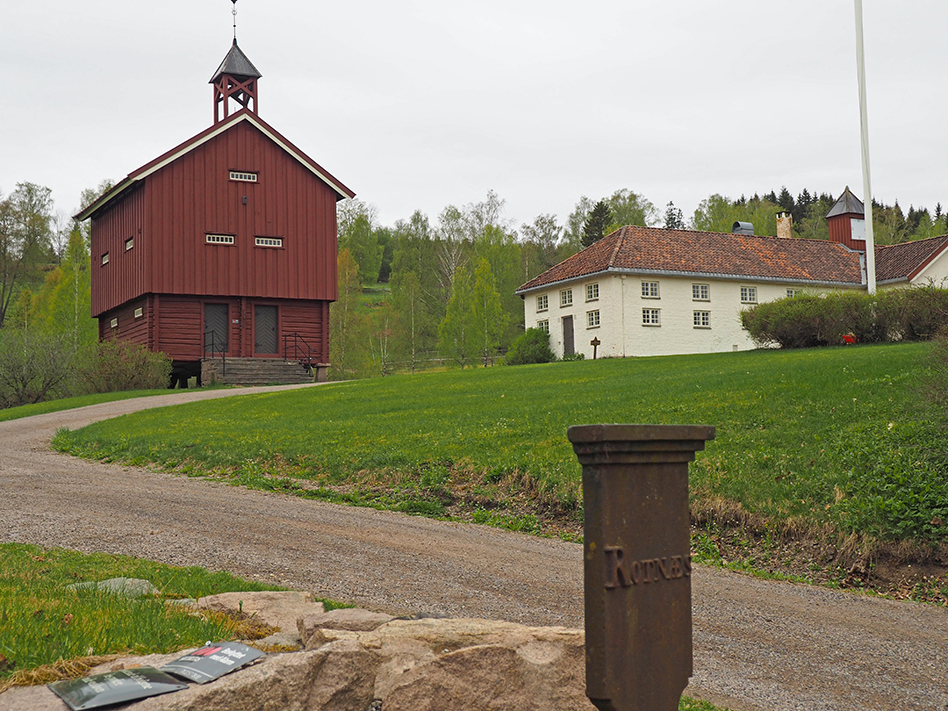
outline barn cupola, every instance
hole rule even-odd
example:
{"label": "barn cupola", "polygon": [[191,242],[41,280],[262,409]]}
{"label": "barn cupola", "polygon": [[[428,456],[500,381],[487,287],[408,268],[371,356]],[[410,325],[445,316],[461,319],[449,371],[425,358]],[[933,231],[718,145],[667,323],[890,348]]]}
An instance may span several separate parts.
{"label": "barn cupola", "polygon": [[214,100],[214,124],[218,123],[242,108],[248,108],[253,114],[258,114],[258,79],[262,76],[239,47],[235,36],[232,46],[210,82],[213,86]]}
{"label": "barn cupola", "polygon": [[866,247],[866,234],[864,208],[863,203],[851,193],[847,185],[845,189],[826,216],[830,241],[839,243],[853,250],[865,252]]}

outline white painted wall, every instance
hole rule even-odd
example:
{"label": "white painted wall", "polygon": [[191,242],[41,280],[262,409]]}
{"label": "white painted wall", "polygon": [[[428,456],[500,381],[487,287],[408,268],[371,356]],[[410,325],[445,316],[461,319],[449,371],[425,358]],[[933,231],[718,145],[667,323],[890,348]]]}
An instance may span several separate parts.
{"label": "white painted wall", "polygon": [[[659,276],[619,275],[611,274],[588,279],[580,279],[545,290],[540,290],[524,295],[525,325],[532,328],[545,320],[549,324],[551,348],[558,358],[563,356],[563,318],[573,316],[574,349],[589,358],[593,355],[592,338],[599,339],[598,357],[619,357],[720,352],[753,349],[754,344],[740,323],[740,312],[751,305],[741,303],[741,286],[756,287],[758,303],[786,297],[788,288],[802,290],[801,286],[763,282]],[[643,325],[642,308],[660,309],[660,326]],[[643,298],[642,281],[658,281],[660,298]],[[710,311],[710,328],[699,328],[694,326],[694,311]],[[709,301],[693,300],[692,284],[708,284]],[[587,313],[594,310],[600,311],[600,326],[587,328]],[[586,301],[586,285],[599,284],[599,299]],[[573,302],[567,306],[560,306],[560,291],[572,288]],[[537,296],[546,295],[549,303],[548,310],[537,312]]]}

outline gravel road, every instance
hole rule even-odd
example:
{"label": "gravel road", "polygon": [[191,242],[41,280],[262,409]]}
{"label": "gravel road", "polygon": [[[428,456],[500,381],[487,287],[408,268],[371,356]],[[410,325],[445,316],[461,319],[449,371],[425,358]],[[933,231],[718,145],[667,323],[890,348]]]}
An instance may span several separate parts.
{"label": "gravel road", "polygon": [[[140,469],[89,462],[53,453],[47,445],[57,427],[72,428],[154,406],[301,386],[187,392],[123,401],[0,423],[0,540],[125,554],[180,565],[196,565],[295,588],[393,614],[419,613],[502,619],[534,625],[583,626],[581,546],[487,528],[304,500]],[[697,565],[693,579],[695,675],[686,693],[740,711],[915,709],[948,711],[948,611],[942,608],[878,599],[809,586],[762,580]]]}

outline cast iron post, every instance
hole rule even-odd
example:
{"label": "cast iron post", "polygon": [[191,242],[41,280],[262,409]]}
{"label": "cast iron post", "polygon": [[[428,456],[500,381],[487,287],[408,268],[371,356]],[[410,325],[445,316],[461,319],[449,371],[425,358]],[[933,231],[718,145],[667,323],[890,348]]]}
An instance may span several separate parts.
{"label": "cast iron post", "polygon": [[584,566],[587,696],[600,711],[677,711],[680,696],[692,674],[691,563],[688,482],[688,464],[716,433],[711,425],[616,425],[571,426],[567,433],[582,466],[585,519]]}

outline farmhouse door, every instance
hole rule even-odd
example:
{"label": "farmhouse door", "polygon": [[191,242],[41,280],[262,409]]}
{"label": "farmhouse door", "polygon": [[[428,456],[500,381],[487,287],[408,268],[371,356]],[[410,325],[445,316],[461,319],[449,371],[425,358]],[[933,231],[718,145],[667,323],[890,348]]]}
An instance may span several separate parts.
{"label": "farmhouse door", "polygon": [[227,304],[204,304],[204,347],[205,353],[213,355],[223,352],[227,353],[229,349],[229,308]]}
{"label": "farmhouse door", "polygon": [[563,356],[572,355],[574,352],[574,341],[573,320],[573,316],[567,316],[562,318],[563,332]]}
{"label": "farmhouse door", "polygon": [[274,355],[278,353],[277,323],[277,306],[256,305],[254,311],[254,348],[255,354],[268,355]]}

